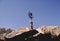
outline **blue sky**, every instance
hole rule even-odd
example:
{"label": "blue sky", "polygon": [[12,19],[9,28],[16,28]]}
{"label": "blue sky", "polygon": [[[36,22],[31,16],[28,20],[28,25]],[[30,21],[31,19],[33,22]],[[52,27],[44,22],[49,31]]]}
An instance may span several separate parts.
{"label": "blue sky", "polygon": [[26,26],[29,27],[29,20],[28,13],[30,10],[33,14],[33,18],[34,16],[33,20],[34,24],[34,28],[38,28],[38,27],[43,25],[50,26],[57,26],[55,25],[60,26],[60,1],[58,0],[0,0],[0,27],[5,27],[9,28],[16,29],[22,26]]}

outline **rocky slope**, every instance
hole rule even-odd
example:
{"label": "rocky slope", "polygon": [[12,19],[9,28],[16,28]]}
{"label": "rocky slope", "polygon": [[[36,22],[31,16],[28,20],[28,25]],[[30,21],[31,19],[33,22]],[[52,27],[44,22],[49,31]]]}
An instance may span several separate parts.
{"label": "rocky slope", "polygon": [[4,28],[0,28],[0,39],[4,39],[5,36],[13,31],[13,30],[9,28],[9,29]]}
{"label": "rocky slope", "polygon": [[51,33],[51,35],[56,36],[60,35],[60,26],[42,26],[37,29],[39,29],[40,28],[42,32],[47,33]]}
{"label": "rocky slope", "polygon": [[[20,29],[13,30],[4,28],[0,28],[0,39],[4,39],[4,37],[9,38],[11,38],[21,34],[25,32],[27,32],[31,30],[30,28],[24,26],[22,27],[18,28]],[[49,33],[53,36],[52,37],[56,36],[57,38],[60,34],[60,26],[41,26],[38,28],[34,30],[38,31],[38,33],[32,36],[34,36],[35,37],[39,35],[40,33],[43,34]]]}
{"label": "rocky slope", "polygon": [[[56,36],[60,35],[60,26],[40,26],[40,27],[36,29],[39,33],[38,33],[33,36],[36,36],[40,34],[40,33],[44,34],[47,33],[51,33],[52,36]],[[7,37],[13,37],[17,35],[21,34],[25,32],[30,31],[30,28],[26,27],[20,27],[20,28],[14,31],[13,31],[6,36]]]}
{"label": "rocky slope", "polygon": [[20,27],[20,28],[13,31],[6,36],[8,38],[10,38],[23,33],[29,31],[29,28],[24,26],[22,27]]}

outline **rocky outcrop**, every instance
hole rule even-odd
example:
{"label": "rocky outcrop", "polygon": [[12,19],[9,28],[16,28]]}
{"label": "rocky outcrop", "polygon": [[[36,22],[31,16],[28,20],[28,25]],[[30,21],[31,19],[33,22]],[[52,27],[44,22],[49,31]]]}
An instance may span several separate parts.
{"label": "rocky outcrop", "polygon": [[[33,35],[35,37],[39,35],[41,33],[42,34],[51,33],[52,37],[55,37],[56,35],[56,37],[60,35],[60,26],[41,26],[35,30],[39,31],[38,32],[37,34]],[[10,38],[23,33],[31,30],[30,29],[30,28],[23,26],[25,27],[21,27],[18,29],[13,31],[6,36],[8,38]]]}
{"label": "rocky outcrop", "polygon": [[19,29],[13,31],[6,36],[8,38],[14,37],[15,36],[21,34],[30,30],[28,27],[22,26],[24,27],[20,27]]}
{"label": "rocky outcrop", "polygon": [[34,34],[38,33],[39,32],[35,30],[32,30],[22,33],[10,38],[9,37],[4,39],[6,39],[6,41],[26,41],[30,38],[32,38]]}
{"label": "rocky outcrop", "polygon": [[[3,36],[3,37],[5,41],[59,41],[60,40],[60,26],[40,26],[39,28],[31,30],[30,28],[24,26],[24,27],[20,27],[19,29],[16,30],[14,30],[13,31],[7,34],[4,32],[4,34],[1,34],[1,37]],[[4,35],[4,36],[3,35]],[[2,38],[1,38],[2,39]]]}
{"label": "rocky outcrop", "polygon": [[13,31],[12,29],[0,28],[0,39],[4,40],[5,36]]}
{"label": "rocky outcrop", "polygon": [[42,26],[37,29],[40,29],[42,32],[47,33],[51,33],[52,36],[59,36],[60,34],[60,26]]}

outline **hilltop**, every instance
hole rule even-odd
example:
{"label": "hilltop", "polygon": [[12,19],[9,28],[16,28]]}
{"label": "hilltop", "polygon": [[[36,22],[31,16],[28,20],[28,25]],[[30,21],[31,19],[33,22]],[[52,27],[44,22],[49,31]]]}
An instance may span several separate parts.
{"label": "hilltop", "polygon": [[[24,32],[28,33],[26,35],[30,35],[31,34],[33,37],[39,37],[41,33],[42,34],[44,35],[47,34],[47,36],[49,32],[51,34],[51,38],[58,37],[60,34],[60,26],[41,26],[36,29],[35,29],[31,30],[31,28],[23,26],[24,27],[21,27],[15,30],[4,28],[0,28],[0,39],[4,40],[6,36],[6,38],[12,38],[16,37],[20,38],[17,36],[24,34],[26,33]],[[33,32],[33,33],[29,31],[33,31],[36,30],[38,33]],[[33,39],[31,36],[29,37]],[[23,35],[22,37],[24,37]],[[35,33],[35,34],[34,35],[34,33]],[[29,36],[27,36],[27,37],[28,37]],[[30,33],[30,34],[29,34],[29,33]]]}

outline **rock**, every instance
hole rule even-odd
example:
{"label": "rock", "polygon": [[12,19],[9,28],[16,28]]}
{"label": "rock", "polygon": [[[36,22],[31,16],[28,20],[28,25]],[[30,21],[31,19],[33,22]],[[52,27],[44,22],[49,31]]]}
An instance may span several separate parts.
{"label": "rock", "polygon": [[21,27],[18,29],[13,31],[6,36],[8,38],[10,38],[23,33],[29,31],[29,28],[25,27]]}
{"label": "rock", "polygon": [[51,33],[52,36],[56,36],[60,35],[60,26],[42,26],[40,27],[39,27],[42,32],[47,33]]}
{"label": "rock", "polygon": [[2,28],[0,28],[0,38],[1,40],[5,40],[5,36],[13,31],[12,29]]}

